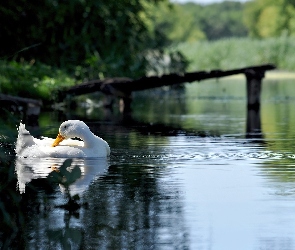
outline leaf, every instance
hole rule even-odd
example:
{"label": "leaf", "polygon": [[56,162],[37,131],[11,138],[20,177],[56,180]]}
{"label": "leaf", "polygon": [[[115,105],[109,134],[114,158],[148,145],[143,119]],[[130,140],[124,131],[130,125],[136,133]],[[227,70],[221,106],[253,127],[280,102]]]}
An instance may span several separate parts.
{"label": "leaf", "polygon": [[75,182],[75,181],[81,177],[81,170],[79,166],[75,166],[70,173],[69,171],[66,177],[67,181],[67,184],[70,185]]}
{"label": "leaf", "polygon": [[67,168],[71,166],[73,160],[71,159],[66,159],[63,163],[59,170],[60,170],[60,171],[63,175],[65,171],[68,172],[67,169]]}
{"label": "leaf", "polygon": [[75,194],[72,198],[72,200],[77,201],[81,200],[80,199],[80,196],[77,194]]}
{"label": "leaf", "polygon": [[48,175],[47,179],[48,178],[50,181],[54,182],[59,183],[63,182],[62,181],[63,176],[59,173],[61,172],[53,171]]}
{"label": "leaf", "polygon": [[71,166],[73,160],[71,159],[66,159],[63,163],[62,167],[65,166],[66,168]]}

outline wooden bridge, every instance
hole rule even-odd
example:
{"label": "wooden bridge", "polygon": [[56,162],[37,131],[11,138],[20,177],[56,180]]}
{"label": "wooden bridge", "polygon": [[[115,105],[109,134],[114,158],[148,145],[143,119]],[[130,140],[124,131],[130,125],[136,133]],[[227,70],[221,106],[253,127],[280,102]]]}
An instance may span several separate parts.
{"label": "wooden bridge", "polygon": [[241,68],[223,71],[221,70],[204,71],[192,72],[181,74],[170,74],[159,76],[153,76],[149,77],[145,76],[135,80],[123,77],[113,78],[109,78],[101,80],[93,80],[81,83],[66,90],[60,91],[58,100],[61,101],[67,96],[74,96],[92,93],[98,91],[102,92],[108,96],[114,96],[119,98],[123,101],[124,107],[124,112],[129,112],[132,99],[132,92],[165,86],[178,85],[184,83],[190,83],[195,81],[199,81],[212,78],[219,78],[239,74],[244,74],[246,78],[247,90],[247,107],[253,109],[259,109],[260,105],[260,96],[262,79],[264,78],[266,71],[275,69],[276,67],[270,64]]}

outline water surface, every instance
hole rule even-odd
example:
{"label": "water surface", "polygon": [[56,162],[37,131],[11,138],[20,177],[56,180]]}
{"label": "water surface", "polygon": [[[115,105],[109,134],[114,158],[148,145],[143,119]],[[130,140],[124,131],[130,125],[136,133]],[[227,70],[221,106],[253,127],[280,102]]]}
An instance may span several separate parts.
{"label": "water surface", "polygon": [[[59,168],[63,160],[48,159],[40,161],[15,162],[18,182],[14,189],[21,198],[23,206],[22,217],[22,225],[10,240],[19,242],[27,249],[120,249],[295,249],[295,163],[293,126],[295,122],[295,91],[290,81],[265,80],[263,86],[263,98],[260,113],[255,113],[256,118],[254,123],[260,126],[247,134],[247,123],[250,117],[246,110],[245,85],[244,80],[232,80],[207,81],[188,85],[184,90],[143,92],[135,95],[132,115],[124,116],[117,111],[107,112],[95,107],[92,111],[80,109],[75,112],[66,111],[62,113],[53,112],[40,114],[40,128],[30,129],[36,134],[43,134],[54,137],[61,121],[71,118],[78,118],[84,120],[96,134],[108,141],[112,150],[111,157],[107,161],[91,160],[87,162],[77,159],[71,164],[80,167],[82,177],[70,186],[70,197],[79,194],[81,207],[74,211],[69,211],[63,207],[69,197],[62,185],[52,184],[47,177],[53,170],[52,166]],[[3,239],[6,234],[2,234],[2,244],[12,244]]]}

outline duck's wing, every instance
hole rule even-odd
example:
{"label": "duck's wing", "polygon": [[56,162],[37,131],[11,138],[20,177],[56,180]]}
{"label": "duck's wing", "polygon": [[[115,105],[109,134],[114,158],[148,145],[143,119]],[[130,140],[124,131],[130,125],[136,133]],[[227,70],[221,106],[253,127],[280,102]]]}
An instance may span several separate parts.
{"label": "duck's wing", "polygon": [[64,140],[58,145],[63,146],[71,146],[84,147],[84,142],[79,140],[73,139],[67,139],[65,140]]}
{"label": "duck's wing", "polygon": [[21,151],[28,147],[32,146],[36,144],[34,141],[34,137],[30,135],[29,131],[26,130],[24,124],[20,123],[18,130],[18,137],[16,143],[15,151],[17,155],[20,155]]}
{"label": "duck's wing", "polygon": [[42,135],[40,139],[34,138],[35,143],[41,146],[47,147],[51,147],[54,141],[54,139],[47,137],[43,136]]}
{"label": "duck's wing", "polygon": [[[66,139],[61,142],[60,142],[58,146],[73,146],[84,147],[84,142],[80,140],[72,139]],[[41,139],[34,138],[35,143],[41,146],[48,146],[52,147],[52,143],[56,140],[51,138],[42,136]]]}

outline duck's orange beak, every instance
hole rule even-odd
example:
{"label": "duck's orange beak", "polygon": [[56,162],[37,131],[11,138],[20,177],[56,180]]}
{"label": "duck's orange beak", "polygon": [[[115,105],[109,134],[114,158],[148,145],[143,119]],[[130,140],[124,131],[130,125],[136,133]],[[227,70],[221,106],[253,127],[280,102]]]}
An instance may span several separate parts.
{"label": "duck's orange beak", "polygon": [[52,147],[54,147],[58,145],[59,145],[59,143],[63,141],[65,138],[66,137],[63,137],[59,132],[55,140],[52,145]]}

